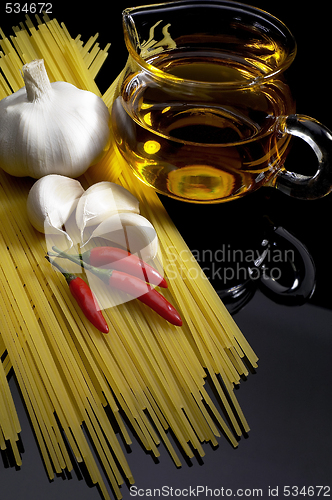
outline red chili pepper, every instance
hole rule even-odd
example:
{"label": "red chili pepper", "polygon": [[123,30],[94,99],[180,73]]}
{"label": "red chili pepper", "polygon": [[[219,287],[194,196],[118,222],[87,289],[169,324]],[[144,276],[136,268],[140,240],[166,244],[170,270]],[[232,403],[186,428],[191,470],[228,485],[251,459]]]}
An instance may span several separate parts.
{"label": "red chili pepper", "polygon": [[177,326],[182,326],[182,320],[179,314],[172,304],[170,304],[164,296],[159,293],[156,289],[152,288],[147,284],[138,278],[116,270],[104,270],[107,271],[104,276],[100,275],[99,277],[110,286],[127,293],[133,296],[150,307],[162,317],[171,323]]}
{"label": "red chili pepper", "polygon": [[127,251],[119,248],[113,247],[102,246],[100,247],[96,247],[86,252],[79,256],[84,262],[96,267],[111,268],[118,271],[122,271],[139,278],[146,282],[165,288],[168,286],[166,281],[154,268],[143,261],[143,260]]}
{"label": "red chili pepper", "polygon": [[125,292],[133,296],[150,307],[162,317],[172,324],[178,326],[182,326],[182,320],[179,314],[172,304],[169,303],[166,298],[155,289],[140,279],[136,277],[120,271],[109,269],[104,269],[95,267],[81,261],[80,258],[71,254],[67,254],[54,247],[52,248],[58,253],[58,257],[64,257],[80,265],[94,274],[109,286]]}
{"label": "red chili pepper", "polygon": [[55,262],[47,257],[50,263],[58,269],[64,276],[69,286],[71,293],[86,317],[98,330],[105,334],[109,332],[109,327],[101,311],[98,307],[97,301],[91,289],[84,280],[74,274],[66,272],[64,269]]}

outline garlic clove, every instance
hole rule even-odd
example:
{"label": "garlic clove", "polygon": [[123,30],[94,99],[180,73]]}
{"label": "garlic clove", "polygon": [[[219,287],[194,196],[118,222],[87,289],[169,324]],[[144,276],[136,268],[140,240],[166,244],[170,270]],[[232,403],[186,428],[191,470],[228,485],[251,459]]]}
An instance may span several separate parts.
{"label": "garlic clove", "polygon": [[61,228],[65,225],[77,205],[79,199],[85,191],[79,181],[71,178],[55,174],[51,174],[36,181],[29,192],[27,200],[27,214],[30,222],[38,231],[47,234],[56,234],[60,232],[65,233]]}
{"label": "garlic clove", "polygon": [[119,213],[110,216],[97,226],[97,228],[93,231],[89,240],[81,246],[85,246],[93,237],[101,237],[125,248],[131,253],[137,255],[146,262],[155,259],[158,253],[159,245],[157,234],[152,224],[144,217],[135,213]]}
{"label": "garlic clove", "polygon": [[66,230],[61,229],[53,226],[46,221],[44,231],[47,251],[52,253],[54,245],[64,250],[67,250],[73,247],[74,243],[71,236],[70,232],[66,226]]}
{"label": "garlic clove", "polygon": [[136,197],[123,187],[115,183],[104,181],[90,186],[79,200],[76,211],[76,222],[81,234],[81,239],[83,242],[83,232],[86,227],[100,224],[107,218],[120,212],[139,213],[139,202]]}

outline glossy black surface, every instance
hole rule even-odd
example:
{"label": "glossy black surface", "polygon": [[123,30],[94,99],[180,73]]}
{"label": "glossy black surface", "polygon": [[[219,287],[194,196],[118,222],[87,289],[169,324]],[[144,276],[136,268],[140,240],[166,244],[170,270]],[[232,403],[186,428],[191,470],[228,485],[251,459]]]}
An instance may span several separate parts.
{"label": "glossy black surface", "polygon": [[[150,498],[149,489],[164,487],[164,496],[183,498],[198,486],[205,488],[196,498],[215,498],[243,492],[242,497],[285,498],[288,490],[291,498],[330,498],[332,490],[315,490],[311,497],[308,487],[324,486],[332,488],[332,430],[331,356],[332,352],[331,241],[332,195],[317,201],[295,200],[270,188],[265,188],[241,200],[221,205],[208,206],[187,204],[162,197],[166,207],[191,249],[201,261],[217,290],[222,292],[230,286],[240,286],[248,276],[248,262],[244,262],[250,251],[261,252],[267,226],[282,228],[304,245],[312,259],[316,273],[314,292],[303,305],[284,305],[255,281],[251,280],[234,308],[234,318],[260,358],[257,373],[249,375],[236,394],[251,427],[249,436],[240,440],[238,447],[235,451],[223,437],[217,449],[204,445],[206,456],[176,468],[161,444],[159,464],[144,452],[133,436],[132,448],[126,451],[129,464],[136,479],[136,485],[142,495],[135,498]],[[309,4],[258,0],[251,3],[279,17],[293,33],[298,43],[298,54],[287,75],[297,100],[297,112],[313,116],[332,130],[330,68],[330,14],[322,0]],[[21,438],[23,466],[18,470],[12,466],[10,456],[2,452],[0,463],[0,499],[57,500],[63,498],[82,500],[101,499],[99,491],[85,480],[83,471],[78,468],[70,475],[66,474],[52,482],[48,480],[31,427],[16,384],[15,377],[11,375],[10,382],[22,427]],[[112,43],[109,57],[96,81],[104,92],[125,64],[126,56],[121,25],[122,8],[138,5],[143,2],[121,2],[82,4],[74,14],[64,2],[53,3],[53,16],[65,23],[74,38],[80,32],[84,41],[99,31],[101,46]],[[287,162],[288,169],[305,174],[316,172],[316,158],[309,148],[296,138]],[[8,35],[11,26],[24,20],[24,14],[5,14],[5,2],[0,2],[0,26]],[[288,289],[294,281],[294,270],[273,261],[273,267],[282,267],[283,286]],[[122,488],[123,499],[133,498],[126,484]],[[241,268],[238,282],[229,269],[237,270],[239,263]],[[295,489],[283,490],[286,486],[299,488],[297,496]],[[298,262],[299,274],[303,276],[300,258]],[[210,256],[218,256],[218,262]]]}

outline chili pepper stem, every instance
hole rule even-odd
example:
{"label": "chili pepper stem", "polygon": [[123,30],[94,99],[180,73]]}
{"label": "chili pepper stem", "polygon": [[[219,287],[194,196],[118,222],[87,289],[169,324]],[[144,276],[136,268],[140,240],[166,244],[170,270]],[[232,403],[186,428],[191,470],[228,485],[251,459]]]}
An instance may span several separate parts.
{"label": "chili pepper stem", "polygon": [[88,250],[83,253],[79,253],[78,256],[80,259],[81,260],[85,262],[88,262],[90,257],[91,251],[92,250]]}
{"label": "chili pepper stem", "polygon": [[51,264],[53,266],[59,270],[65,278],[68,284],[73,280],[77,278],[76,277],[74,274],[68,272],[52,259],[51,260],[49,255],[45,256],[45,257]]}
{"label": "chili pepper stem", "polygon": [[168,287],[166,280],[156,269],[145,262],[137,256],[132,254],[127,250],[111,247],[105,247],[95,247],[77,255],[81,260],[96,267],[100,267],[125,272],[137,277],[146,282],[164,288]]}
{"label": "chili pepper stem", "polygon": [[107,284],[109,283],[109,280],[112,275],[113,271],[112,269],[105,269],[94,267],[87,263],[82,261],[79,257],[67,253],[62,251],[55,246],[53,246],[53,251],[57,252],[57,256],[62,258],[66,258],[71,261],[77,264],[81,267],[88,270],[94,274]]}

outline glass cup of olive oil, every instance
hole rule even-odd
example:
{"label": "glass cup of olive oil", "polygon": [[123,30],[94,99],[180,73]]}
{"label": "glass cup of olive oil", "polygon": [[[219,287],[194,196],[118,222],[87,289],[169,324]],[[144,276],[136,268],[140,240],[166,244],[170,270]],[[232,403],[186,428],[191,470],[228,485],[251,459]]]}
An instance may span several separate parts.
{"label": "glass cup of olive oil", "polygon": [[[198,0],[183,0],[167,3],[126,9],[123,13],[124,36],[129,55],[127,64],[119,78],[112,108],[112,128],[117,146],[126,161],[139,179],[160,193],[188,202],[203,203],[217,203],[235,199],[266,185],[278,188],[287,194],[304,199],[320,198],[332,190],[332,135],[326,127],[310,117],[296,114],[294,101],[283,72],[293,63],[296,52],[296,42],[287,27],[273,16],[259,9],[231,1],[217,0],[202,2]],[[288,171],[284,166],[292,135],[299,136],[311,145],[319,160],[317,173],[312,177],[305,177]]]}

